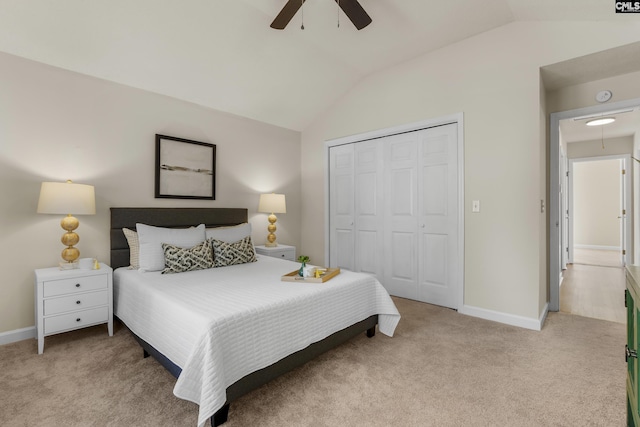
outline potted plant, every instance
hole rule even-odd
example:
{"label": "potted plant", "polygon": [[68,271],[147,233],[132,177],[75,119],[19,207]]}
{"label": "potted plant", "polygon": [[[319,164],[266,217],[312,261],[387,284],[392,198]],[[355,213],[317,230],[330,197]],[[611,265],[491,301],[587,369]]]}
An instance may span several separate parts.
{"label": "potted plant", "polygon": [[301,263],[301,266],[298,272],[298,274],[300,277],[304,277],[304,270],[306,266],[306,263],[310,261],[310,259],[308,256],[304,255],[300,255],[297,260]]}

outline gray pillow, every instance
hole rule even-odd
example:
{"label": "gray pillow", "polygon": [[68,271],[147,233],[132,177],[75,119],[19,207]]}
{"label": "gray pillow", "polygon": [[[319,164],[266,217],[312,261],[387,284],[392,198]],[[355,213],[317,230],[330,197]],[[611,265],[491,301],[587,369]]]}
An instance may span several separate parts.
{"label": "gray pillow", "polygon": [[166,267],[162,270],[162,274],[171,273],[177,273],[196,270],[213,268],[213,251],[212,246],[208,240],[191,248],[181,248],[174,245],[164,243],[162,245],[165,257],[164,262]]}
{"label": "gray pillow", "polygon": [[234,243],[228,243],[215,239],[211,239],[214,255],[214,267],[221,267],[258,261],[257,260],[254,247],[250,237],[246,237]]}

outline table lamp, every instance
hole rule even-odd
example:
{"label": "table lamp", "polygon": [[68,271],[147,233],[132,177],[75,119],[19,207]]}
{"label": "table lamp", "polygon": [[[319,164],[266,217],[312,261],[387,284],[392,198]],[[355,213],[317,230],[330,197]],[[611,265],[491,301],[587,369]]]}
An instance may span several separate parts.
{"label": "table lamp", "polygon": [[275,236],[277,218],[275,213],[286,213],[286,209],[285,194],[279,194],[271,193],[269,194],[262,194],[260,197],[258,212],[265,213],[271,213],[268,217],[269,224],[268,229],[269,232],[265,246],[270,247],[277,247],[276,234]]}
{"label": "table lamp", "polygon": [[95,214],[95,195],[93,186],[73,183],[70,179],[66,183],[56,182],[42,182],[37,210],[38,213],[49,214],[68,214],[61,221],[61,227],[66,231],[62,236],[61,241],[66,247],[62,252],[62,257],[65,262],[60,263],[60,269],[70,269],[77,268],[77,261],[81,252],[73,246],[79,242],[79,236],[73,231],[79,227],[79,221],[71,214],[78,215],[91,215]]}

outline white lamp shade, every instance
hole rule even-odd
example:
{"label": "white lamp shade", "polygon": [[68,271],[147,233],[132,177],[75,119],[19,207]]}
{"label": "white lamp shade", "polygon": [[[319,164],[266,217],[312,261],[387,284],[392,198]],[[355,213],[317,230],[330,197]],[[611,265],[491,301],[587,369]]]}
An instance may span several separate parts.
{"label": "white lamp shade", "polygon": [[42,182],[37,210],[38,213],[53,214],[95,215],[95,196],[94,187],[90,185],[78,184],[67,181],[66,183],[56,182]]}
{"label": "white lamp shade", "polygon": [[258,211],[264,213],[286,213],[286,203],[284,194],[279,194],[271,193],[269,194],[262,194],[260,197]]}

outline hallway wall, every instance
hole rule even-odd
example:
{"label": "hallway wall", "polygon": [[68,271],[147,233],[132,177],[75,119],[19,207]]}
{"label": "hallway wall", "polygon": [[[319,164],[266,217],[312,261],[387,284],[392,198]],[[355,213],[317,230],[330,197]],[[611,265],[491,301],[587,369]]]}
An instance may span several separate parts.
{"label": "hallway wall", "polygon": [[620,249],[620,223],[619,214],[621,200],[620,193],[620,159],[573,162],[573,225],[574,247],[579,247],[597,249]]}

